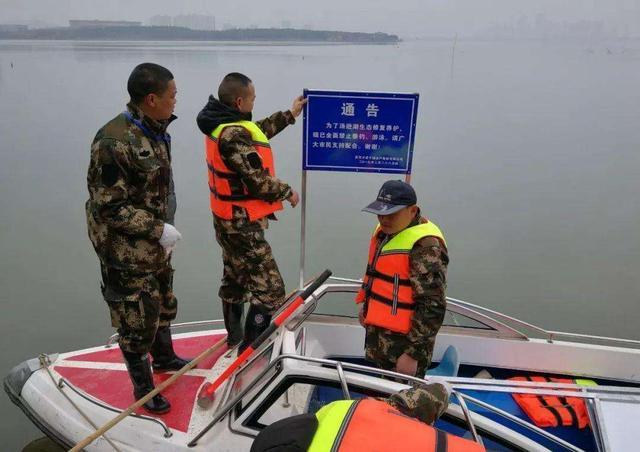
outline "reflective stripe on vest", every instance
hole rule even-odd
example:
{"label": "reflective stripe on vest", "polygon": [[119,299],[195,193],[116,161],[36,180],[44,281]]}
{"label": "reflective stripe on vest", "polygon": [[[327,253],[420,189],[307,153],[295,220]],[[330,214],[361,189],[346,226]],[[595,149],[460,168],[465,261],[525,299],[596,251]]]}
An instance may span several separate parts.
{"label": "reflective stripe on vest", "polygon": [[403,414],[385,402],[373,399],[363,399],[358,401],[346,400],[334,402],[321,408],[316,414],[319,424],[311,444],[307,450],[311,452],[339,452],[382,451],[431,452],[460,451],[481,452],[485,449],[477,443],[449,434]]}
{"label": "reflective stripe on vest", "polygon": [[[520,407],[530,418],[536,426],[543,427],[556,427],[560,426],[575,427],[581,429],[589,426],[589,418],[586,405],[583,399],[578,397],[530,394],[518,394],[514,393],[513,398]],[[540,376],[530,376],[528,377],[513,377],[508,380],[521,381],[546,382],[558,383],[577,384],[585,386],[597,384],[591,380],[581,379],[577,380],[558,378],[551,378]]]}
{"label": "reflective stripe on vest", "polygon": [[442,233],[436,224],[428,222],[404,229],[387,242],[379,243],[378,238],[379,227],[375,230],[370,243],[367,271],[363,279],[363,286],[356,298],[357,303],[367,301],[365,324],[381,327],[392,331],[406,334],[410,331],[413,314],[415,308],[410,280],[410,263],[409,254],[415,243],[425,237],[432,236],[438,238],[446,247],[446,242]]}
{"label": "reflective stripe on vest", "polygon": [[267,202],[250,195],[238,174],[226,166],[220,154],[218,140],[223,130],[229,126],[241,126],[251,133],[254,148],[262,160],[262,166],[271,177],[275,176],[275,170],[273,157],[268,138],[256,124],[250,121],[239,121],[219,125],[205,140],[206,157],[210,192],[210,206],[213,214],[220,218],[228,220],[232,219],[233,215],[232,206],[244,207],[251,222],[283,209],[281,201]]}

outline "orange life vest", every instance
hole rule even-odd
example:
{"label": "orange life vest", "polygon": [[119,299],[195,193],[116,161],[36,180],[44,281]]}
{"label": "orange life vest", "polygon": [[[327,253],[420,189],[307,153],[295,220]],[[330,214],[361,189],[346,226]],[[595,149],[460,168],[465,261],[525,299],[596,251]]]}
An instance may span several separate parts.
{"label": "orange life vest", "polygon": [[267,138],[255,123],[248,121],[240,121],[220,125],[212,132],[210,137],[205,137],[206,158],[208,169],[208,176],[210,192],[210,207],[213,214],[220,218],[228,220],[232,219],[232,206],[243,207],[247,212],[250,221],[254,221],[280,210],[283,208],[281,201],[269,202],[257,198],[249,193],[238,174],[226,166],[220,154],[218,141],[223,129],[229,126],[242,126],[252,134],[253,145],[261,159],[263,168],[271,177],[275,176],[275,170],[272,152]]}
{"label": "orange life vest", "polygon": [[444,237],[438,226],[431,222],[428,222],[404,229],[387,241],[378,241],[379,227],[375,230],[370,243],[367,270],[363,280],[363,285],[356,297],[356,303],[367,302],[365,324],[381,327],[392,331],[406,334],[410,331],[415,307],[410,280],[410,263],[409,254],[415,243],[424,237],[431,236],[437,237],[446,246]]}
{"label": "orange life vest", "polygon": [[[560,426],[575,427],[582,429],[589,425],[589,418],[586,405],[583,399],[578,397],[530,394],[520,394],[514,393],[513,398],[520,407],[538,427],[556,427]],[[576,380],[561,378],[551,378],[540,376],[532,376],[528,377],[513,377],[508,380],[521,381],[546,382],[576,384]]]}
{"label": "orange life vest", "polygon": [[447,451],[482,452],[486,450],[479,443],[449,434],[403,414],[385,402],[373,399],[363,399],[357,401],[349,400],[337,401],[325,406],[316,413],[319,423],[311,445],[306,449],[310,452],[358,452],[362,451],[375,452],[401,451],[406,452],[434,452]]}

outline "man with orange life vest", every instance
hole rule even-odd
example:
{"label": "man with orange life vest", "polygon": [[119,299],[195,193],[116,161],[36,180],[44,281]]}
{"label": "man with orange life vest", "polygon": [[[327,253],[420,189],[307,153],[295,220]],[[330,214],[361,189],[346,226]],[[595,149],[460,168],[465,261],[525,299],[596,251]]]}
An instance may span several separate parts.
{"label": "man with orange life vest", "polygon": [[430,363],[436,335],[442,324],[446,309],[446,274],[449,261],[445,239],[438,226],[420,215],[415,190],[408,184],[398,180],[384,182],[375,201],[362,210],[376,214],[379,222],[371,239],[367,267],[362,287],[356,298],[356,303],[361,304],[359,312],[360,323],[366,328],[365,351],[366,359],[381,368],[409,375],[423,376]]}
{"label": "man with orange life vest", "polygon": [[[295,123],[295,118],[301,113],[306,100],[301,97],[294,99],[291,109],[285,112],[277,112],[260,121],[252,122],[252,112],[255,99],[255,89],[251,80],[241,73],[230,73],[223,78],[218,90],[218,99],[211,95],[206,105],[197,116],[197,125],[206,136],[205,142],[210,194],[210,205],[213,215],[216,238],[222,249],[224,269],[219,295],[222,301],[225,326],[228,332],[227,342],[231,347],[241,342],[240,351],[249,345],[268,325],[272,314],[284,301],[284,283],[264,234],[269,219],[275,219],[274,213],[283,209],[282,201],[286,200],[295,208],[300,196],[287,184],[276,177],[273,157],[269,140],[289,125]],[[250,305],[243,331],[243,304],[248,301]]]}
{"label": "man with orange life vest", "polygon": [[446,410],[451,389],[447,382],[431,384],[404,390],[383,399],[339,400],[324,406],[316,414],[302,414],[277,421],[265,428],[256,438],[250,452],[318,452],[401,451],[405,452],[448,451],[481,452],[485,450],[479,443],[446,433],[431,426]]}

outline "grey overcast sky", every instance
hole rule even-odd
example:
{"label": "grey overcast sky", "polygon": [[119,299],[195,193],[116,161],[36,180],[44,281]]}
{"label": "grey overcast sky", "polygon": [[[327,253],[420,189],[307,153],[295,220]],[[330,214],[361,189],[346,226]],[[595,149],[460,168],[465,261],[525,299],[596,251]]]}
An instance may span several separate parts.
{"label": "grey overcast sky", "polygon": [[208,0],[0,0],[0,23],[21,23],[37,21],[54,25],[66,25],[69,19],[133,20],[145,22],[153,15],[203,14],[216,16],[216,22],[220,27],[226,24],[237,26],[274,26],[311,27],[317,29],[337,29],[349,31],[383,31],[411,37],[457,34],[470,35],[496,23],[514,23],[523,15],[533,19],[538,14],[544,14],[548,20],[561,21],[602,20],[607,31],[640,35],[640,0],[324,0],[320,1],[298,0],[274,0],[263,2],[224,2]]}

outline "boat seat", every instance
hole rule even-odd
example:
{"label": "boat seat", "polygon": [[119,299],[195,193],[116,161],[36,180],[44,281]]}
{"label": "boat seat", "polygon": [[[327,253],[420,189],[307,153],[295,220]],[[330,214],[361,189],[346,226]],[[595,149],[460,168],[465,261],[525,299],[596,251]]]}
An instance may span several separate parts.
{"label": "boat seat", "polygon": [[427,370],[425,376],[440,376],[457,377],[460,361],[458,352],[455,346],[449,345],[445,351],[439,364],[435,367]]}

